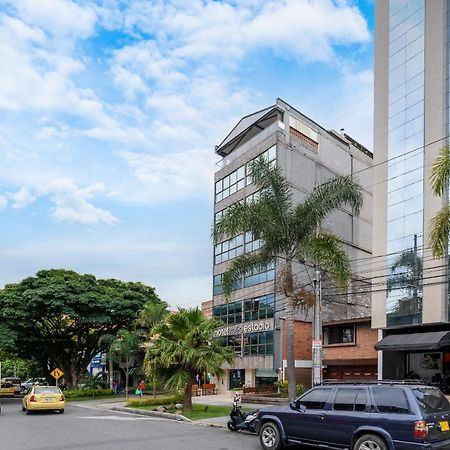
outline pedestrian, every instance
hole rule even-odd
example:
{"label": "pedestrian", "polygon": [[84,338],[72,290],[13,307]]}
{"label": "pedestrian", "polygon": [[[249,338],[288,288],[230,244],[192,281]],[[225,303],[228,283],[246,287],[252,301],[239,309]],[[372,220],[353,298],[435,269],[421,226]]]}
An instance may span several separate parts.
{"label": "pedestrian", "polygon": [[138,383],[138,388],[140,392],[140,397],[143,397],[145,389],[145,384],[144,380],[141,380],[139,384]]}
{"label": "pedestrian", "polygon": [[116,394],[118,393],[118,384],[117,380],[113,380],[112,385],[115,395]]}
{"label": "pedestrian", "polygon": [[123,387],[122,381],[120,379],[117,386],[117,394],[119,394],[119,395],[123,393],[124,388]]}

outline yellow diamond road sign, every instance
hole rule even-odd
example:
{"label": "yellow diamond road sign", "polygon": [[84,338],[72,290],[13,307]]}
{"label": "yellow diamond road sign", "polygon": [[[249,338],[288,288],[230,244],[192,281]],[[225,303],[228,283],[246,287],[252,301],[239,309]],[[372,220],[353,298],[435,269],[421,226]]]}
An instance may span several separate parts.
{"label": "yellow diamond road sign", "polygon": [[57,380],[64,374],[59,368],[55,368],[50,374]]}

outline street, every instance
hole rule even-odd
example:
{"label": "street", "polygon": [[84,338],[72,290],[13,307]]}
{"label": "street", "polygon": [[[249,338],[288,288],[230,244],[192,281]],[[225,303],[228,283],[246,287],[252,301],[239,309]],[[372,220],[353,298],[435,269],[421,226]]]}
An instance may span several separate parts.
{"label": "street", "polygon": [[256,450],[261,448],[257,436],[241,433],[232,433],[225,429],[208,427],[189,423],[181,423],[167,420],[142,417],[110,411],[86,408],[67,404],[65,414],[42,412],[28,416],[21,411],[20,399],[2,399],[2,412],[0,416],[0,450],[76,450],[80,449],[105,450],[121,450],[125,449],[142,450],[155,449],[159,450],[188,449],[203,450]]}

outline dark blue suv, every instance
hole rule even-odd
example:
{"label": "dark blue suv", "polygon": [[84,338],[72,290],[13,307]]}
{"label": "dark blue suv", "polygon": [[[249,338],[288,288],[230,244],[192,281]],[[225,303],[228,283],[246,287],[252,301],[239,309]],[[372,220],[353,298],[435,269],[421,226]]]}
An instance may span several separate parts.
{"label": "dark blue suv", "polygon": [[330,449],[372,450],[450,450],[450,403],[439,389],[419,384],[414,384],[377,382],[360,384],[326,384],[313,388],[286,407],[273,407],[261,409],[255,420],[255,428],[259,436],[262,447],[266,450],[277,450],[289,443],[301,443]]}

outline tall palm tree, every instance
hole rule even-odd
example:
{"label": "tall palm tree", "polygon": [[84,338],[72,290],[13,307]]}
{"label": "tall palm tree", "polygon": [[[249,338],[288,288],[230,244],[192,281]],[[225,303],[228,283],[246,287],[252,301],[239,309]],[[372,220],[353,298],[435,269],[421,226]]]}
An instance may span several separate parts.
{"label": "tall palm tree", "polygon": [[264,270],[277,260],[278,280],[286,299],[286,342],[288,393],[290,400],[294,399],[296,381],[294,359],[294,314],[296,304],[308,309],[314,302],[314,295],[296,282],[292,267],[295,262],[316,264],[326,271],[339,287],[345,287],[351,274],[350,263],[340,241],[335,235],[321,231],[321,225],[326,217],[337,208],[349,205],[357,215],[362,207],[363,199],[361,187],[349,177],[340,176],[316,187],[302,203],[294,206],[290,187],[280,170],[259,157],[251,166],[253,182],[260,193],[254,202],[239,202],[229,207],[214,227],[213,234],[215,241],[225,237],[231,237],[250,231],[254,239],[263,241],[260,249],[251,253],[244,254],[232,260],[230,267],[224,274],[222,285],[224,294],[227,298],[235,285],[245,274],[254,269]]}
{"label": "tall palm tree", "polygon": [[[148,334],[150,334],[153,327],[163,321],[165,317],[169,314],[168,308],[168,304],[163,301],[161,302],[147,302],[139,313],[136,322],[136,327],[139,327],[144,333],[139,334],[142,336],[148,337]],[[152,373],[153,397],[156,398],[156,389],[158,377],[155,369]]]}
{"label": "tall palm tree", "polygon": [[[445,204],[432,220],[430,233],[428,241],[434,257],[442,257],[448,254],[448,242],[450,231],[450,204]],[[441,149],[432,167],[430,178],[431,187],[435,195],[441,197],[445,195],[449,188],[450,174],[450,146],[446,145]]]}
{"label": "tall palm tree", "polygon": [[234,356],[232,349],[223,345],[219,339],[215,337],[215,330],[223,324],[215,319],[205,318],[200,310],[196,309],[181,309],[177,312],[168,315],[163,322],[155,325],[152,330],[152,335],[148,343],[144,362],[145,370],[150,376],[162,370],[168,371],[173,374],[166,381],[166,389],[184,389],[184,395],[183,406],[186,411],[192,411],[192,387],[194,377],[200,372],[205,371],[214,375],[222,373],[221,366],[224,362],[232,363]]}
{"label": "tall palm tree", "polygon": [[128,400],[129,382],[129,374],[131,367],[132,358],[139,352],[139,335],[124,329],[118,332],[116,338],[112,341],[109,352],[113,359],[118,362],[125,372],[125,395]]}

